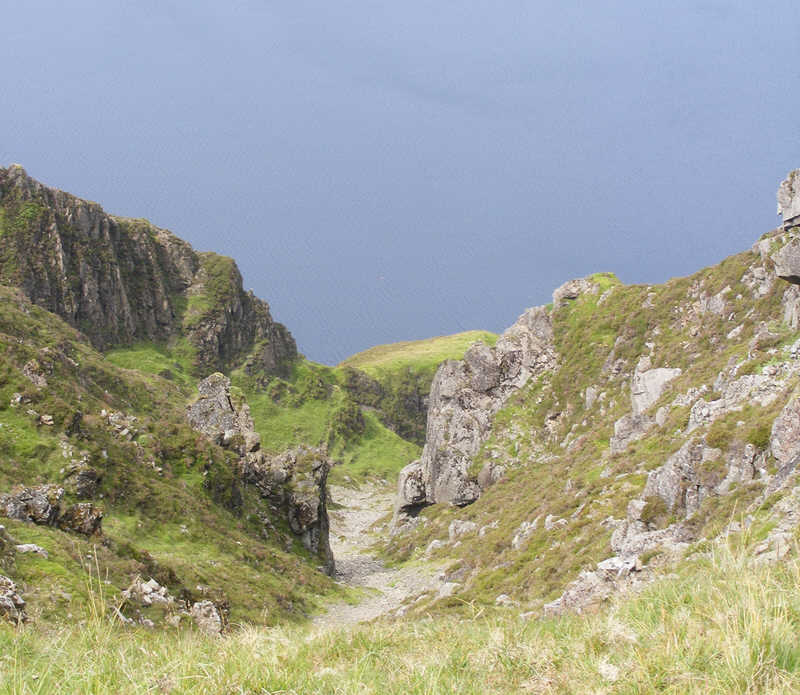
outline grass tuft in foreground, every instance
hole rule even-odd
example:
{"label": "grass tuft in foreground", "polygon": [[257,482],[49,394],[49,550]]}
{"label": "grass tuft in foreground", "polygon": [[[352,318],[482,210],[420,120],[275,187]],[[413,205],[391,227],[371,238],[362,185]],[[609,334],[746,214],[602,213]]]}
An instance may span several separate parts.
{"label": "grass tuft in foreground", "polygon": [[791,693],[800,690],[800,566],[796,560],[777,566],[754,566],[744,554],[723,546],[685,566],[680,574],[658,582],[636,596],[619,598],[608,608],[593,615],[525,622],[513,610],[489,615],[382,624],[321,633],[301,628],[243,628],[226,637],[214,639],[192,632],[157,632],[123,629],[104,616],[108,609],[100,600],[95,616],[84,624],[58,628],[34,626],[0,628],[0,692],[20,694],[57,692],[96,693],[460,693]]}

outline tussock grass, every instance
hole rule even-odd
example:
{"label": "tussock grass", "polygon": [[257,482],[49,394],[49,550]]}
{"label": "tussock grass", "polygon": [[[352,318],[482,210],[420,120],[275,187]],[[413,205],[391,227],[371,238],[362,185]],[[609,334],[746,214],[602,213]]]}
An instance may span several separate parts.
{"label": "tussock grass", "polygon": [[125,629],[110,620],[102,595],[97,596],[96,610],[85,624],[53,628],[30,626],[0,628],[0,692],[7,693],[287,693],[467,693],[791,693],[800,690],[800,567],[797,561],[775,566],[755,566],[744,552],[723,545],[634,596],[622,597],[594,615],[524,621],[512,610],[487,614],[477,611],[467,618],[448,617],[320,632],[307,628],[237,628],[229,637],[213,638],[189,631],[159,632]]}

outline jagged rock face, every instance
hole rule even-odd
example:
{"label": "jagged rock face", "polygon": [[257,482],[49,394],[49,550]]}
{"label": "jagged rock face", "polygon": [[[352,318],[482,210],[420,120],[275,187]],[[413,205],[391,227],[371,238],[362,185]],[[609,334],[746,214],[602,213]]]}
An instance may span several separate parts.
{"label": "jagged rock face", "polygon": [[780,184],[777,195],[778,208],[777,213],[782,216],[784,229],[800,224],[800,169],[795,169],[788,174],[786,179]]}
{"label": "jagged rock face", "polygon": [[124,220],[106,214],[99,205],[47,187],[29,177],[21,167],[13,166],[6,170],[0,169],[0,203],[20,207],[31,223],[25,233],[16,235],[17,280],[32,301],[61,316],[84,331],[94,344],[102,348],[136,339],[157,339],[168,333],[176,318],[170,296],[187,288],[200,264],[189,245],[163,230],[156,231],[144,223]]}
{"label": "jagged rock face", "polygon": [[[469,476],[467,469],[491,430],[492,417],[512,393],[520,388],[533,376],[553,368],[556,361],[550,315],[544,307],[527,310],[501,337],[493,349],[479,342],[472,346],[461,361],[449,360],[441,365],[434,378],[430,396],[425,447],[420,460],[409,465],[400,473],[396,511],[396,523],[425,504],[445,502],[461,506],[473,502],[482,493],[476,477]],[[488,473],[483,479],[488,482],[497,478]]]}
{"label": "jagged rock face", "polygon": [[310,447],[298,447],[275,457],[249,456],[243,463],[242,475],[245,481],[255,486],[263,496],[282,508],[293,533],[299,536],[305,548],[322,559],[325,572],[332,576],[335,568],[334,560],[329,541],[329,523],[326,505],[327,477],[331,464],[324,450]]}
{"label": "jagged rock face", "polygon": [[261,449],[260,435],[256,431],[247,403],[235,403],[231,396],[231,381],[221,373],[214,373],[198,384],[200,397],[187,407],[187,417],[192,427],[217,443],[236,452],[239,457],[238,472],[243,482],[254,486],[264,498],[281,508],[293,533],[297,535],[308,550],[321,558],[326,572],[332,575],[334,568],[334,561],[329,542],[329,524],[326,505],[327,489],[327,477],[331,464],[324,449],[299,447],[270,458]]}
{"label": "jagged rock face", "polygon": [[[287,330],[272,320],[268,305],[242,289],[241,275],[233,262],[219,289],[220,277],[209,277],[208,256],[196,253],[191,246],[169,232],[142,221],[111,216],[98,205],[45,186],[29,177],[21,166],[0,169],[0,207],[4,213],[4,244],[8,245],[5,262],[0,264],[0,282],[20,286],[33,302],[58,315],[81,330],[100,350],[141,340],[164,340],[183,332],[196,349],[196,367],[204,371],[229,365],[256,347],[251,366],[270,372],[279,371],[283,364],[296,356],[296,344]],[[188,297],[214,291],[213,307],[187,324],[182,315]]]}
{"label": "jagged rock face", "polygon": [[720,450],[707,447],[704,442],[691,440],[687,442],[660,467],[649,474],[643,493],[644,500],[655,497],[661,498],[669,512],[678,512],[685,516],[691,515],[699,508],[702,501],[709,492],[710,486],[704,483],[699,472],[702,465],[719,458],[721,454]]}
{"label": "jagged rock face", "polygon": [[88,536],[100,534],[103,512],[90,503],[80,503],[73,505],[62,511],[61,503],[64,493],[64,488],[51,484],[29,487],[20,487],[8,494],[0,495],[0,515],[13,519],[48,526],[57,526],[63,530]]}
{"label": "jagged rock face", "polygon": [[596,294],[598,291],[598,286],[588,278],[579,278],[568,281],[556,289],[553,293],[552,297],[554,307],[557,308],[566,305],[569,301],[574,300],[583,294]]}
{"label": "jagged rock face", "polygon": [[54,525],[60,513],[60,503],[64,493],[63,488],[50,484],[26,488],[19,488],[11,493],[0,496],[0,513],[10,519],[32,522],[39,525]]}
{"label": "jagged rock face", "polygon": [[793,284],[800,284],[800,240],[796,239],[792,239],[775,254],[773,258],[775,265],[775,271],[777,276]]}

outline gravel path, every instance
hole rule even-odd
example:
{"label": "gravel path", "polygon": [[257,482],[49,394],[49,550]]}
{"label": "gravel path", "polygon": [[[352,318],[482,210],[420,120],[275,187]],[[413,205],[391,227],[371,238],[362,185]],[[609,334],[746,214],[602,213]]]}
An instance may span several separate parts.
{"label": "gravel path", "polygon": [[371,529],[375,523],[393,509],[394,494],[368,484],[358,489],[330,486],[331,499],[343,508],[329,511],[330,525],[330,541],[336,564],[336,579],[351,586],[372,589],[376,592],[355,605],[339,603],[330,606],[328,612],[315,618],[314,623],[320,626],[338,626],[368,621],[398,608],[408,598],[427,590],[438,590],[439,583],[435,576],[438,568],[432,565],[398,568],[388,568],[370,552],[370,547],[380,534],[388,531],[387,526]]}

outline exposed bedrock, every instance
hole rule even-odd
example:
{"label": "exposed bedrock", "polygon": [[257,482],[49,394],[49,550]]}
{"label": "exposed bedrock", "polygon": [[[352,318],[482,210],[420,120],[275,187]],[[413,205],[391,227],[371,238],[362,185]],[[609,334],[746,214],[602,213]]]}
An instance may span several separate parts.
{"label": "exposed bedrock", "polygon": [[195,369],[204,373],[239,362],[249,355],[251,366],[276,372],[297,355],[295,342],[286,328],[272,320],[268,304],[243,289],[241,276],[233,260],[214,254],[196,252],[188,243],[144,220],[119,217],[106,213],[101,206],[45,185],[29,177],[21,166],[15,165],[0,170],[0,210],[2,214],[7,263],[0,265],[0,282],[19,286],[33,302],[56,314],[81,330],[99,350],[144,340],[164,341],[179,335],[187,337],[195,352]]}
{"label": "exposed bedrock", "polygon": [[221,373],[216,373],[199,382],[199,398],[187,407],[187,417],[192,427],[220,445],[236,453],[239,457],[237,474],[241,481],[256,488],[269,505],[280,512],[291,530],[309,551],[319,557],[326,572],[333,575],[334,561],[329,542],[329,524],[326,505],[327,489],[327,477],[331,464],[324,449],[300,446],[276,456],[268,456],[261,449],[260,435],[255,431],[249,408],[243,399],[232,397],[230,379]]}
{"label": "exposed bedrock", "polygon": [[439,367],[432,384],[427,422],[426,441],[421,458],[403,469],[399,478],[395,520],[395,527],[416,514],[424,505],[442,502],[466,506],[481,495],[481,484],[488,485],[497,478],[490,472],[473,476],[467,469],[491,430],[492,418],[511,394],[523,386],[533,376],[553,368],[556,360],[550,314],[544,307],[536,307],[526,311],[500,338],[494,348],[479,342],[470,347],[462,360],[448,360]]}

